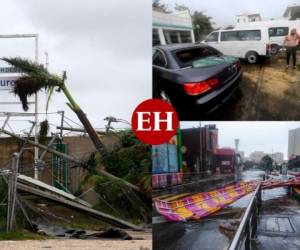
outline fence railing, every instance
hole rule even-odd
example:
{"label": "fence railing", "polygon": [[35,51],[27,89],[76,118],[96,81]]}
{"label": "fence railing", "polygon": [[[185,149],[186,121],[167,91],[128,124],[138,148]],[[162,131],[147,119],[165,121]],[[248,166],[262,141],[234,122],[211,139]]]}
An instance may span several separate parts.
{"label": "fence railing", "polygon": [[261,184],[259,184],[252,195],[251,199],[247,208],[243,216],[239,226],[229,247],[228,250],[237,250],[242,249],[249,250],[253,248],[252,245],[253,245],[251,241],[255,240],[256,237],[258,220],[259,212],[261,205]]}

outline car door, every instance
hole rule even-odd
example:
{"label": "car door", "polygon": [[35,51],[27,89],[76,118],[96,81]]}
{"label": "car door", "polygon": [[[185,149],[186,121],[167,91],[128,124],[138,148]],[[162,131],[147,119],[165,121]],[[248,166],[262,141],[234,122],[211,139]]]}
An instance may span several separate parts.
{"label": "car door", "polygon": [[211,33],[210,33],[204,41],[204,43],[218,50],[219,50],[220,45],[219,40],[219,32],[213,32]]}
{"label": "car door", "polygon": [[160,98],[160,90],[162,90],[164,86],[162,86],[164,82],[162,78],[163,78],[164,70],[166,69],[167,65],[167,59],[165,54],[162,50],[158,48],[154,48],[153,50],[152,57],[152,67],[153,79],[152,94],[154,98]]}

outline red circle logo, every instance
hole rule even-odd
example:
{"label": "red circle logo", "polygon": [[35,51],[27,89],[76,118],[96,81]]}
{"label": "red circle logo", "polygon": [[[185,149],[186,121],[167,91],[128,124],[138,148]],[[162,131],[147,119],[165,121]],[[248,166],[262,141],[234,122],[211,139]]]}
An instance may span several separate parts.
{"label": "red circle logo", "polygon": [[135,134],[139,140],[147,144],[156,145],[166,143],[176,134],[178,126],[178,118],[177,114],[175,110],[169,103],[159,99],[150,99],[143,102],[137,106],[133,113],[132,118],[132,128]]}

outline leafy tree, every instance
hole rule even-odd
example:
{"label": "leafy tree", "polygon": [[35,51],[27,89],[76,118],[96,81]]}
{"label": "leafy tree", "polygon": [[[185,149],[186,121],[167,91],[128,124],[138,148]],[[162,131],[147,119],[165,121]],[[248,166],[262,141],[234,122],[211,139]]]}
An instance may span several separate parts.
{"label": "leafy tree", "polygon": [[179,4],[175,3],[175,5],[174,9],[177,11],[183,11],[188,10],[190,13],[190,9],[186,6],[182,4]]}
{"label": "leafy tree", "polygon": [[234,28],[234,26],[232,25],[227,25],[229,26],[225,27],[225,30],[230,30]]}
{"label": "leafy tree", "polygon": [[266,171],[270,171],[272,170],[273,160],[269,155],[265,155],[261,160],[260,164],[259,164],[262,169]]}
{"label": "leafy tree", "polygon": [[254,162],[248,160],[244,162],[244,170],[247,170],[253,168],[255,164],[254,163]]}
{"label": "leafy tree", "polygon": [[300,12],[296,12],[294,13],[293,13],[290,19],[291,20],[295,20],[300,18]]}
{"label": "leafy tree", "polygon": [[207,35],[214,30],[213,26],[212,17],[206,15],[204,12],[200,11],[195,11],[192,16],[192,18],[194,29],[195,37],[196,41],[200,41]]}
{"label": "leafy tree", "polygon": [[171,11],[169,9],[168,5],[165,4],[160,1],[162,0],[153,0],[152,3],[152,7],[154,10],[158,10],[165,13],[171,13]]}

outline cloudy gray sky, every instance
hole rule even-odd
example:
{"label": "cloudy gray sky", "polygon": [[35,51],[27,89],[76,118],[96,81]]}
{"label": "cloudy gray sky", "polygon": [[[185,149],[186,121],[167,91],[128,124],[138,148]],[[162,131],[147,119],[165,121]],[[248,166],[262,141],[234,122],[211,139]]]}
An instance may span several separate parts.
{"label": "cloudy gray sky", "polygon": [[[68,78],[67,83],[73,95],[96,127],[104,127],[103,118],[110,115],[130,120],[133,109],[143,100],[151,97],[151,1],[130,0],[132,1],[121,0],[100,1],[94,0],[76,1],[72,0],[2,0],[0,11],[1,20],[0,25],[0,34],[29,33],[40,33],[40,62],[45,62],[45,52],[48,52],[50,61],[50,71],[61,74],[62,70],[67,70]],[[0,56],[13,56],[18,55],[33,58],[33,41],[29,39],[21,40],[0,40]],[[58,92],[53,99],[50,112],[65,109],[69,117],[75,117],[65,104],[66,100]],[[0,106],[0,111],[12,110],[17,111],[19,107],[6,107]],[[44,94],[41,95],[42,102],[39,111],[44,112]],[[12,97],[1,93],[0,100],[6,100]]]}
{"label": "cloudy gray sky", "polygon": [[282,16],[287,5],[294,3],[300,3],[300,0],[253,0],[249,1],[241,0],[160,0],[167,4],[171,9],[176,3],[185,5],[193,11],[205,11],[207,15],[212,17],[214,22],[216,23],[216,27],[225,27],[231,25],[235,23],[235,15],[245,13],[260,13],[264,19],[277,18]]}
{"label": "cloudy gray sky", "polygon": [[[240,150],[245,152],[247,157],[252,151],[263,151],[266,153],[279,152],[283,152],[285,156],[285,159],[287,159],[288,144],[288,131],[300,127],[300,122],[201,122],[201,126],[209,124],[216,124],[219,131],[219,147],[235,147],[234,143],[234,139],[239,138],[240,140]],[[198,127],[200,122],[181,122],[181,128],[185,128]]]}

